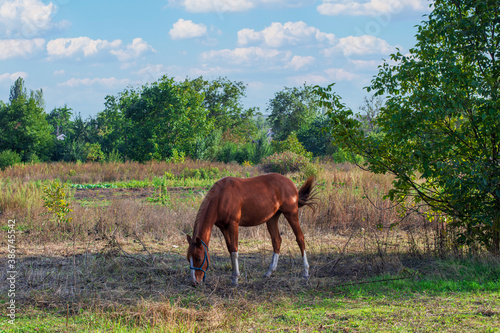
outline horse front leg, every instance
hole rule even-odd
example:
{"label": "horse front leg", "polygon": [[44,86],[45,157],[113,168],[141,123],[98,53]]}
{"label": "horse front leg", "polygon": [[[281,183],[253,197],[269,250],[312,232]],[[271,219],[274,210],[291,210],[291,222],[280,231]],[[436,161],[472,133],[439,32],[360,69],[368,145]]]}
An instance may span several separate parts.
{"label": "horse front leg", "polygon": [[238,235],[239,237],[238,222],[232,222],[225,228],[220,228],[223,234],[225,239],[227,248],[231,258],[232,270],[231,280],[233,285],[236,286],[238,285],[238,280],[240,275],[238,259]]}

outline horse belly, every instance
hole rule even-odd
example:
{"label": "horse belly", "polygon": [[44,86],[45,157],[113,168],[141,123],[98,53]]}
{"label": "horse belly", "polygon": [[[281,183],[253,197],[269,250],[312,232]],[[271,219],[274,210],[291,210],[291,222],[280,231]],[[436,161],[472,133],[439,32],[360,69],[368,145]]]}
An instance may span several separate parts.
{"label": "horse belly", "polygon": [[243,205],[239,225],[244,227],[249,226],[256,226],[262,224],[266,222],[274,216],[279,209],[280,205],[278,202],[274,204],[267,202],[265,203],[255,204],[247,204]]}

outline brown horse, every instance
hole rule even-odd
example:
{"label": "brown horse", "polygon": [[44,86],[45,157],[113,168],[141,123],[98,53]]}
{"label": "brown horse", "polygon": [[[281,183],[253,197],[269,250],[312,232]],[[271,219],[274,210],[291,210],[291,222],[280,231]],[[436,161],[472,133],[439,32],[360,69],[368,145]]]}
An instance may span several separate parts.
{"label": "brown horse", "polygon": [[244,179],[227,177],[220,180],[210,189],[202,203],[197,214],[193,231],[193,237],[187,236],[188,244],[187,259],[190,264],[192,284],[197,285],[205,276],[210,263],[208,250],[212,229],[215,224],[221,231],[231,257],[232,267],[232,283],[237,286],[239,274],[238,257],[238,233],[239,226],[248,227],[255,226],[265,223],[271,236],[274,253],[269,268],[265,274],[267,278],[276,270],[281,244],[281,238],[278,226],[278,221],[281,214],[285,216],[294,233],[302,255],[304,268],[303,275],[307,279],[309,267],[306,255],[304,237],[299,224],[298,209],[303,206],[308,206],[314,209],[315,201],[313,191],[314,176],[309,177],[298,191],[294,183],[289,179],[279,174],[267,174],[260,176]]}

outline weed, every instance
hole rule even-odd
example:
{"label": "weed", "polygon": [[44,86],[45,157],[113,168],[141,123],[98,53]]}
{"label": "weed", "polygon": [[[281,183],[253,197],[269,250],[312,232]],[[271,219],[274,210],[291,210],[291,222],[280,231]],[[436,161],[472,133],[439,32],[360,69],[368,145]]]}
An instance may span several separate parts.
{"label": "weed", "polygon": [[51,181],[43,187],[44,195],[42,199],[44,200],[44,206],[52,216],[57,225],[61,224],[65,226],[69,225],[72,219],[73,218],[68,215],[73,211],[70,207],[70,194],[66,185],[62,184],[57,181]]}
{"label": "weed", "polygon": [[148,201],[161,204],[163,205],[167,205],[171,200],[168,189],[168,183],[167,181],[170,176],[167,172],[165,172],[165,176],[163,177],[161,182],[156,188],[156,195],[153,197],[148,198]]}

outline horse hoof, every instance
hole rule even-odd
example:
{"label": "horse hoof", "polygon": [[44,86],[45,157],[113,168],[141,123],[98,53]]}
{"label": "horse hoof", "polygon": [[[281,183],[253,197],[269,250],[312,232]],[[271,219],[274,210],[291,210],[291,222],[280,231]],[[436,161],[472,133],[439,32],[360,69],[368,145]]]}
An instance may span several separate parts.
{"label": "horse hoof", "polygon": [[233,287],[237,287],[238,285],[238,279],[232,278],[231,280],[231,284]]}

